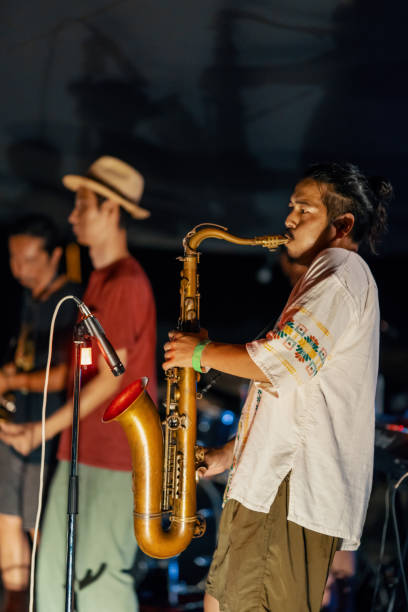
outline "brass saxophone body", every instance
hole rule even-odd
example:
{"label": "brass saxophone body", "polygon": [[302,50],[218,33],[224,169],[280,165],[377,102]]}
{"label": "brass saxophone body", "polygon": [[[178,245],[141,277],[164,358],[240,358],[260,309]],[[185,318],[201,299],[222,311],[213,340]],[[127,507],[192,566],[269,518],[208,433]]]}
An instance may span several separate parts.
{"label": "brass saxophone body", "polygon": [[[196,446],[197,411],[196,407],[198,374],[191,368],[175,368],[167,371],[166,411],[164,421],[160,421],[159,413],[146,390],[147,379],[138,379],[118,395],[107,409],[103,418],[104,423],[114,420],[119,422],[125,431],[132,453],[134,505],[134,533],[139,546],[149,556],[162,559],[177,555],[188,546],[192,538],[202,535],[206,529],[202,519],[196,515],[196,469],[204,460],[204,450]],[[260,245],[272,250],[287,242],[287,238],[279,235],[247,239],[232,235],[224,228],[209,224],[195,228],[184,237],[184,256],[179,259],[183,262],[180,287],[181,305],[178,326],[179,331],[199,332],[199,313],[200,299],[197,269],[200,255],[197,249],[204,239],[215,238],[242,245]],[[163,527],[163,518],[167,515],[169,527]]]}

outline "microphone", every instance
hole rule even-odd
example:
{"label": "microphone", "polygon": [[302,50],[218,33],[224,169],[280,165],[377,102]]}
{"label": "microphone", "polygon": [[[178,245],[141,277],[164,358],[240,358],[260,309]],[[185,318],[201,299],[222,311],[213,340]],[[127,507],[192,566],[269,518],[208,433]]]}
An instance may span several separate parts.
{"label": "microphone", "polygon": [[84,302],[77,299],[76,301],[80,311],[84,317],[82,320],[90,336],[95,338],[101,352],[112,372],[116,377],[124,373],[125,369],[116,352],[108,340],[102,327],[98,320],[91,312]]}

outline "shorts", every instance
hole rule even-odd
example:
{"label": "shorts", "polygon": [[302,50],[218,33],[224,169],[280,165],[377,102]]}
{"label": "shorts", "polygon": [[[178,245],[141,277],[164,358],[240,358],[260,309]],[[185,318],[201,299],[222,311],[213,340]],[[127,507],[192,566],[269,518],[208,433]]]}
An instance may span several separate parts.
{"label": "shorts", "polygon": [[[12,515],[21,517],[24,531],[34,529],[37,511],[40,471],[40,464],[26,462],[23,457],[19,456],[8,446],[0,441],[0,514]],[[45,465],[44,477],[46,481],[48,470],[48,465]]]}
{"label": "shorts", "polygon": [[309,530],[287,520],[289,497],[289,475],[281,483],[275,499],[268,513],[256,512],[248,509],[234,499],[228,500],[221,516],[217,546],[210,569],[207,581],[206,592],[219,601],[220,612],[319,612],[326,582],[335,551],[340,544],[341,540]]}

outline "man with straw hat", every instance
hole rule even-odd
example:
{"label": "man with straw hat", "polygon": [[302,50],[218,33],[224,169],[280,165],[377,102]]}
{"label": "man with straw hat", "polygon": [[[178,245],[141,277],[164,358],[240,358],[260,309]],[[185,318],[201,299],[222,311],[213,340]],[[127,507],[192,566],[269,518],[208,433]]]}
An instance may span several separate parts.
{"label": "man with straw hat", "polygon": [[[95,347],[93,353],[93,363],[84,374],[81,396],[78,460],[79,482],[79,511],[76,564],[76,606],[82,612],[122,610],[135,611],[138,606],[132,578],[129,572],[133,564],[136,548],[133,536],[131,465],[130,449],[122,430],[116,423],[108,427],[100,422],[103,412],[114,396],[136,378],[149,376],[149,392],[156,397],[155,349],[156,337],[155,304],[150,284],[141,266],[128,252],[126,226],[131,217],[142,220],[151,214],[139,205],[145,181],[138,171],[117,158],[105,156],[96,160],[85,175],[66,175],[63,179],[64,186],[75,192],[75,205],[69,217],[78,243],[89,248],[93,269],[83,300],[100,322],[126,369],[122,377],[114,377]],[[37,608],[43,612],[53,612],[64,608],[65,586],[67,484],[71,446],[72,401],[70,399],[63,407],[46,420],[46,439],[61,431],[56,474],[52,483],[44,517],[37,578],[38,592]],[[2,439],[26,453],[41,442],[40,422],[28,431],[23,428],[1,434]]]}

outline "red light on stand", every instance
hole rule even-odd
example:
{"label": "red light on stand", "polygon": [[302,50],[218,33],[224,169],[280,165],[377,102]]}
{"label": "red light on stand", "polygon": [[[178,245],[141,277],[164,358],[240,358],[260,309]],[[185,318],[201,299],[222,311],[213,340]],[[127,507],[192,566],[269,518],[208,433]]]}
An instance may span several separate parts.
{"label": "red light on stand", "polygon": [[81,366],[85,366],[92,365],[92,349],[91,347],[83,346],[85,347],[81,347],[80,364]]}
{"label": "red light on stand", "polygon": [[395,424],[387,424],[386,427],[386,429],[392,431],[396,431],[401,432],[407,434],[408,432],[408,428],[403,425]]}

